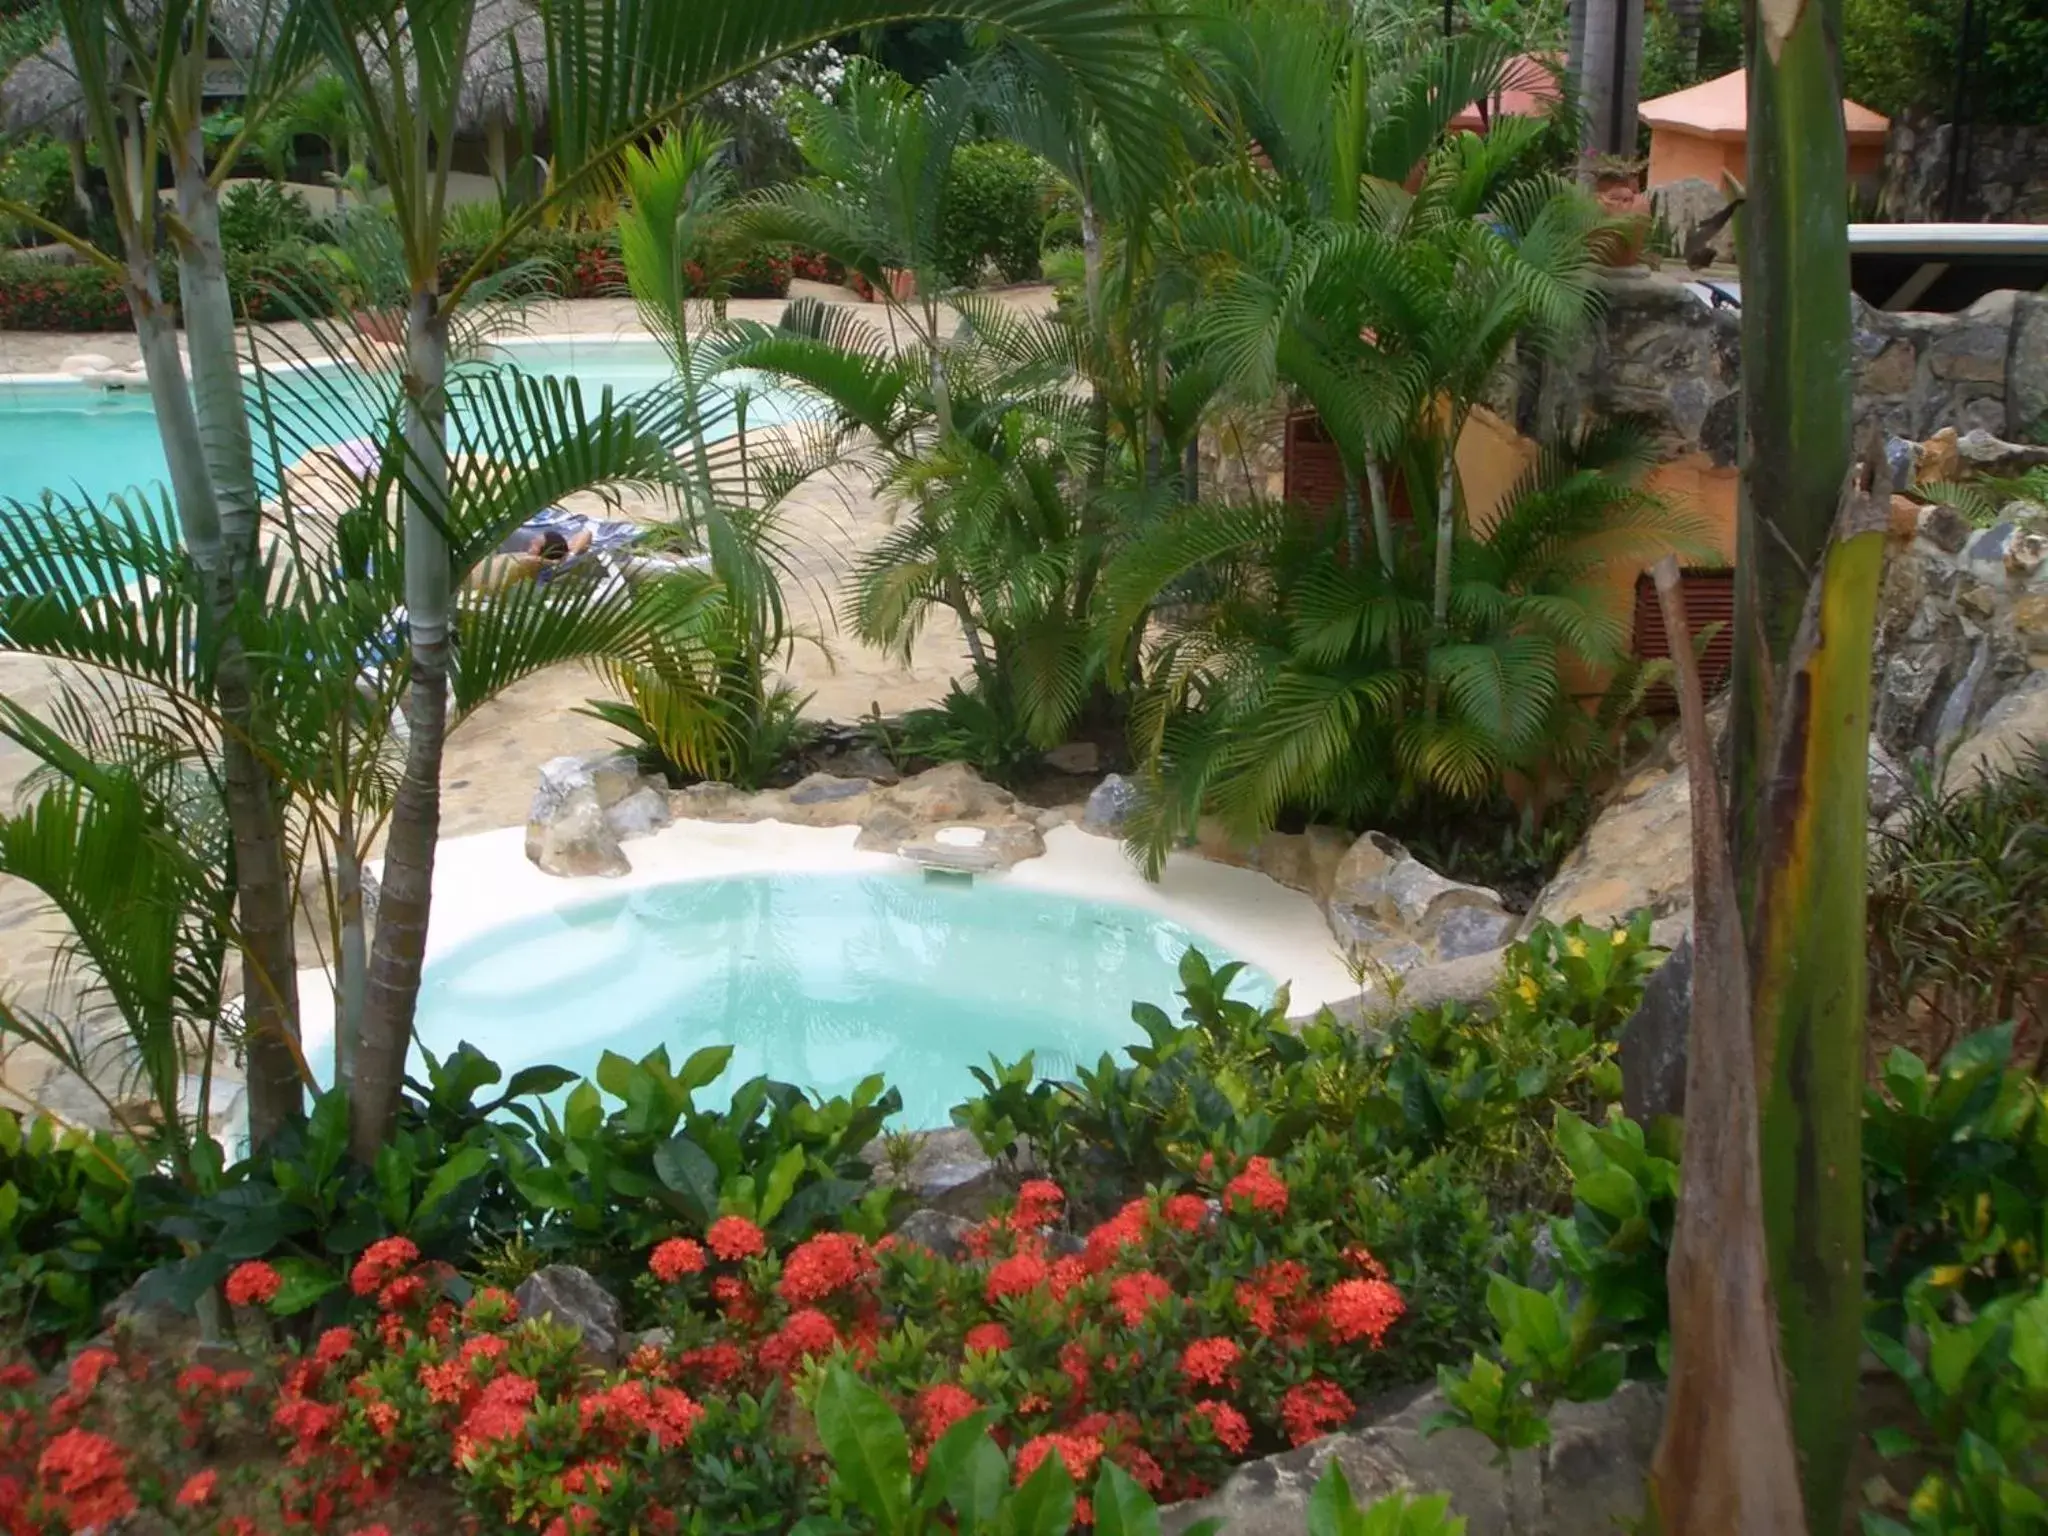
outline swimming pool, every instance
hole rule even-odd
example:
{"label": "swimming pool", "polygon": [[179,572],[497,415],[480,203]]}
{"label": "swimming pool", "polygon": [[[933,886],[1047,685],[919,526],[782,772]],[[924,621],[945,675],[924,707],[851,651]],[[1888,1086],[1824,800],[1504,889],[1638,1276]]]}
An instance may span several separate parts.
{"label": "swimming pool", "polygon": [[[165,462],[147,390],[139,387],[112,389],[98,383],[0,377],[0,500],[37,501],[46,491],[98,499],[136,489],[155,490],[165,479]],[[667,356],[653,340],[569,337],[509,341],[494,350],[494,357],[528,374],[577,379],[590,409],[606,387],[621,397],[669,382],[673,372]],[[748,425],[768,425],[788,418],[783,398],[766,392],[751,399]],[[340,423],[323,438],[331,445],[367,430],[368,421]],[[291,372],[272,372],[268,385],[289,395],[294,387]],[[729,418],[712,430],[713,437],[732,430]],[[265,438],[256,439],[259,461],[265,456]]]}
{"label": "swimming pool", "polygon": [[[637,1060],[662,1044],[677,1063],[701,1045],[731,1044],[732,1063],[710,1096],[762,1073],[829,1095],[848,1091],[869,1073],[882,1073],[903,1095],[902,1127],[944,1127],[950,1108],[977,1089],[968,1068],[1033,1052],[1041,1075],[1063,1077],[1144,1037],[1130,1017],[1133,1001],[1150,1001],[1177,1015],[1178,963],[1192,945],[1220,964],[1227,949],[1156,913],[989,881],[929,881],[916,874],[831,872],[743,874],[659,885],[558,910],[476,936],[429,963],[419,999],[416,1042],[440,1057],[466,1040],[510,1073],[549,1062],[591,1077],[606,1050]],[[1233,991],[1256,1002],[1273,997],[1273,980],[1248,968]]]}

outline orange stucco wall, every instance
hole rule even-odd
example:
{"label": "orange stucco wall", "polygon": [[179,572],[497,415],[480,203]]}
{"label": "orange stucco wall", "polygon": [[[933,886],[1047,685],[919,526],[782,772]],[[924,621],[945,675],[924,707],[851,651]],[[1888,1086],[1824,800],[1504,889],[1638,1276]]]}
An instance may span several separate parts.
{"label": "orange stucco wall", "polygon": [[[1706,567],[1733,566],[1736,550],[1738,472],[1732,467],[1715,466],[1705,455],[1695,453],[1660,465],[1646,477],[1644,486],[1666,498],[1674,523],[1672,544],[1683,565]],[[1516,480],[1539,452],[1537,443],[1519,435],[1509,423],[1481,407],[1474,411],[1458,444],[1457,461],[1470,523],[1481,530],[1492,525]],[[1638,559],[1616,563],[1603,572],[1599,583],[1616,618],[1626,625],[1631,617],[1636,580],[1656,556],[1647,553]],[[1566,685],[1583,694],[1599,694],[1607,681],[1586,668],[1569,669]]]}
{"label": "orange stucco wall", "polygon": [[[1745,138],[1715,138],[1664,125],[1652,128],[1647,183],[1652,189],[1693,177],[1719,187],[1724,173],[1739,183],[1747,181]],[[1848,147],[1847,171],[1852,180],[1880,177],[1883,170],[1884,145],[1881,137],[1868,141],[1852,141]]]}

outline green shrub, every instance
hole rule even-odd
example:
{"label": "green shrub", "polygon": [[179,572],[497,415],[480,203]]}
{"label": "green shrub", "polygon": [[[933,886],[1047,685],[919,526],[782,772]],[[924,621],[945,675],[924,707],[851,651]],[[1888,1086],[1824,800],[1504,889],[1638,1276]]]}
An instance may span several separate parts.
{"label": "green shrub", "polygon": [[1005,282],[1020,282],[1038,275],[1042,231],[1047,217],[1051,178],[1049,169],[1038,156],[1014,143],[993,140],[965,145],[956,153],[941,218],[939,263],[949,281],[966,286],[977,282],[985,264],[992,264]]}
{"label": "green shrub", "polygon": [[320,238],[323,228],[300,194],[272,181],[243,181],[229,188],[220,201],[220,237],[224,253],[251,255],[273,251],[278,248]]}
{"label": "green shrub", "polygon": [[39,259],[0,255],[0,330],[55,332],[125,331],[134,328],[119,273],[97,265],[59,264]]}
{"label": "green shrub", "polygon": [[[1844,0],[1841,51],[1847,96],[1890,117],[1917,109],[1946,119],[1953,106],[1965,0]],[[2034,0],[1973,0],[1975,34],[1983,40],[1983,51],[1970,79],[1972,121],[1981,123],[2022,125],[2048,122],[2048,80],[2039,63],[2048,53],[2048,13]]]}
{"label": "green shrub", "polygon": [[141,1190],[153,1170],[148,1155],[129,1138],[61,1128],[41,1115],[26,1124],[12,1111],[0,1107],[0,1327],[13,1345],[40,1353],[96,1330],[103,1308],[164,1255],[163,1245],[148,1233],[142,1215]]}
{"label": "green shrub", "polygon": [[[70,157],[62,144],[46,136],[30,135],[0,150],[0,196],[26,207],[44,219],[69,228],[80,216],[71,180]],[[0,215],[0,244],[16,242],[39,244],[47,237],[43,232]]]}
{"label": "green shrub", "polygon": [[2031,751],[2016,764],[1960,792],[1942,792],[1933,769],[1916,773],[1908,801],[1873,847],[1868,921],[1872,1014],[1891,1039],[1906,1037],[1939,1056],[1965,1034],[1989,1022],[2015,1021],[2019,1047],[2034,1056],[2038,1071],[2048,1044],[2048,745]]}

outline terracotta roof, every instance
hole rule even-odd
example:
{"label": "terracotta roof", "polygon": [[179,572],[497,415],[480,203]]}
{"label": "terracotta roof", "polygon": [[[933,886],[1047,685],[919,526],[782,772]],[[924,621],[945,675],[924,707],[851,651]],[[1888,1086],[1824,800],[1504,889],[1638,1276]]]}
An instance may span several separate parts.
{"label": "terracotta roof", "polygon": [[[1739,70],[1641,104],[1638,115],[1653,127],[1670,127],[1709,138],[1738,139],[1745,137],[1747,105],[1746,71]],[[1847,99],[1842,103],[1847,135],[1852,142],[1882,139],[1889,126],[1887,118]]]}
{"label": "terracotta roof", "polygon": [[[1504,115],[1543,116],[1561,100],[1555,73],[1556,66],[1534,56],[1518,55],[1510,61],[1504,73],[1503,89],[1487,100],[1487,118]],[[1451,120],[1450,128],[1455,131],[1483,131],[1482,117],[1476,103],[1467,107]]]}

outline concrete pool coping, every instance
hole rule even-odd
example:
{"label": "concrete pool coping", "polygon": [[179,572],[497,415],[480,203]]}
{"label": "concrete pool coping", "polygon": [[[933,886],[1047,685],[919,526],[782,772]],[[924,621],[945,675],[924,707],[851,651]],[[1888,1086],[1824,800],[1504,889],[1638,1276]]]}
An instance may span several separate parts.
{"label": "concrete pool coping", "polygon": [[[634,868],[624,876],[566,878],[546,874],[525,857],[523,826],[445,840],[438,845],[426,964],[488,932],[581,904],[666,885],[756,874],[917,874],[916,866],[896,855],[856,849],[857,827],[814,828],[773,821],[735,823],[683,820],[624,846]],[[972,878],[1055,895],[1134,908],[1170,919],[1229,957],[1247,961],[1290,989],[1290,1012],[1299,1017],[1360,993],[1315,900],[1260,873],[1180,852],[1170,856],[1159,882],[1149,882],[1132,866],[1119,842],[1069,825],[1045,833],[1046,853],[1003,874],[979,874]],[[302,1046],[315,1071],[326,1076],[333,1040],[332,991],[327,971],[315,968],[300,972]]]}

